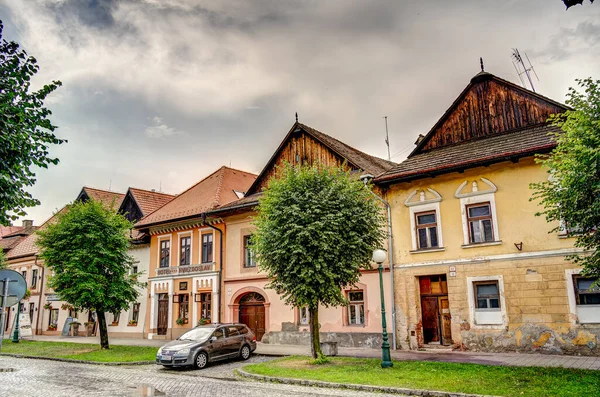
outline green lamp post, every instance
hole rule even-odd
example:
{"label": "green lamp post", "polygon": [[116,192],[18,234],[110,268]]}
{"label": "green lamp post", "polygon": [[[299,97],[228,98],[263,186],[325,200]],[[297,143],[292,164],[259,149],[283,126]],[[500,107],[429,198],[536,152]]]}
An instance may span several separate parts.
{"label": "green lamp post", "polygon": [[388,336],[386,328],[387,327],[386,320],[385,304],[384,299],[383,276],[383,268],[382,264],[387,258],[386,252],[380,249],[378,249],[373,252],[372,260],[378,264],[380,287],[381,304],[382,320],[382,362],[381,364],[382,368],[388,368],[394,366],[391,360],[390,351],[390,346],[388,340]]}
{"label": "green lamp post", "polygon": [[19,343],[19,319],[21,311],[21,302],[19,301],[17,306],[17,310],[15,327],[12,339],[13,344],[14,343]]}

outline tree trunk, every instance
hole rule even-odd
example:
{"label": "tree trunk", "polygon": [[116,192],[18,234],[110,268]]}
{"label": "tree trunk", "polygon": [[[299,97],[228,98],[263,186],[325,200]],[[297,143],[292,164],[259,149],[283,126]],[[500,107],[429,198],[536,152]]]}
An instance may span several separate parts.
{"label": "tree trunk", "polygon": [[309,308],[310,320],[310,326],[311,348],[311,352],[313,359],[318,358],[322,354],[320,346],[320,334],[318,314],[318,306],[314,308]]}
{"label": "tree trunk", "polygon": [[107,328],[105,313],[102,311],[97,311],[98,321],[100,336],[100,341],[101,349],[109,349],[109,344]]}

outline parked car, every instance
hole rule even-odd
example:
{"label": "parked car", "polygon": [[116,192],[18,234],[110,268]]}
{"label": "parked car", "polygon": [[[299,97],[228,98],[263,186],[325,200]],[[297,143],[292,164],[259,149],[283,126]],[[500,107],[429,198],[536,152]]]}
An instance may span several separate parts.
{"label": "parked car", "polygon": [[244,324],[233,323],[231,324],[211,324],[198,326],[188,331],[175,340],[159,348],[156,358],[156,363],[167,367],[194,366],[199,369],[206,367],[208,363],[230,358],[239,357],[244,360],[248,359],[256,348],[256,338],[252,331]]}

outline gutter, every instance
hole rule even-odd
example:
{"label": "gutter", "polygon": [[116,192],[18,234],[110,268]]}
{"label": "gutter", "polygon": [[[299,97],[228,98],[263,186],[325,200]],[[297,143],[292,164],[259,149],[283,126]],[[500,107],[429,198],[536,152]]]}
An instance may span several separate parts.
{"label": "gutter", "polygon": [[220,236],[220,242],[219,247],[220,251],[219,260],[218,285],[218,289],[217,292],[219,297],[217,317],[217,323],[221,323],[221,301],[223,300],[221,294],[221,289],[223,269],[223,231],[206,222],[207,214],[202,212],[201,216],[203,223],[207,226],[219,232]]}
{"label": "gutter", "polygon": [[[38,309],[36,323],[36,335],[41,335],[42,331],[41,332],[42,328],[38,327],[40,326],[40,314],[42,311],[42,304],[41,306],[42,297],[43,293],[44,295],[45,266],[43,266],[42,269],[41,281],[40,286],[40,291],[38,303]],[[36,254],[35,258],[34,265],[38,267],[37,263],[38,257]],[[39,333],[37,333],[37,332],[39,328]]]}

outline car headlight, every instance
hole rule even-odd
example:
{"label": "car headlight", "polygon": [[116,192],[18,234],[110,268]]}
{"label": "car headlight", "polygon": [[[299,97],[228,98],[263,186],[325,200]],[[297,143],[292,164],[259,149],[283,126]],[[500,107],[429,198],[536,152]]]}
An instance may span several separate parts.
{"label": "car headlight", "polygon": [[185,348],[178,351],[177,351],[175,355],[180,356],[185,356],[189,354],[190,353],[190,349],[189,348]]}
{"label": "car headlight", "polygon": [[157,352],[157,355],[161,355],[162,351],[162,349],[164,348],[160,347]]}

